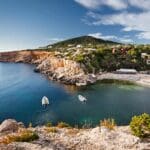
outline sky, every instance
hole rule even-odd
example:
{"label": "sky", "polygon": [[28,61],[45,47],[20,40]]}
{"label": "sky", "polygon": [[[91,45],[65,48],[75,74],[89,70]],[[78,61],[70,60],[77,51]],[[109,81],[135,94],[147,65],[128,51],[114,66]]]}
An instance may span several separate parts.
{"label": "sky", "polygon": [[38,48],[36,47],[44,46],[49,44],[67,39],[84,35],[88,35],[103,39],[117,41],[125,43],[133,43],[142,44],[150,43],[150,0],[0,0],[0,51],[16,50]]}

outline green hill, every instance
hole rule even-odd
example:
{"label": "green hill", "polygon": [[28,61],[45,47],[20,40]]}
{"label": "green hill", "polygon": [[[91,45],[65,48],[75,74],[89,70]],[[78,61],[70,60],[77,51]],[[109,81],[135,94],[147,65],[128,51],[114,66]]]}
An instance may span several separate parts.
{"label": "green hill", "polygon": [[53,44],[46,46],[48,47],[53,46],[53,48],[64,47],[68,46],[69,45],[77,45],[79,44],[85,46],[90,44],[93,45],[108,44],[112,45],[119,44],[119,43],[111,41],[100,39],[95,38],[90,36],[80,36],[82,37],[78,37],[70,39],[63,41]]}

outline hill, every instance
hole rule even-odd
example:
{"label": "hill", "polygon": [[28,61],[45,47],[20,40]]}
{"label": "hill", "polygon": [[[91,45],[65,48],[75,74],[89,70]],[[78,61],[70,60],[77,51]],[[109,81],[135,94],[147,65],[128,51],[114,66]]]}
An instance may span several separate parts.
{"label": "hill", "polygon": [[98,45],[105,44],[112,45],[121,44],[116,42],[100,39],[96,38],[95,38],[91,36],[80,36],[82,37],[78,37],[66,40],[53,44],[47,46],[47,48],[51,46],[54,48],[63,47],[67,47],[68,45],[72,45],[76,46],[74,45],[80,45],[78,44],[85,46],[90,45],[88,44],[94,45]]}

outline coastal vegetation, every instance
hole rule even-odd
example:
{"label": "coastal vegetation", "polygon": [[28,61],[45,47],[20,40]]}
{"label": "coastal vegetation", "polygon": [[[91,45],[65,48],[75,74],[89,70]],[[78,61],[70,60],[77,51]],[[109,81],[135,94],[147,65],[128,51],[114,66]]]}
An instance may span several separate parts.
{"label": "coastal vegetation", "polygon": [[114,119],[113,118],[110,118],[106,119],[100,121],[100,126],[106,127],[107,128],[111,130],[112,130],[116,127],[116,123]]}
{"label": "coastal vegetation", "polygon": [[67,123],[63,122],[59,122],[57,125],[58,128],[71,128],[71,126]]}
{"label": "coastal vegetation", "polygon": [[138,136],[139,137],[146,137],[150,136],[150,115],[145,113],[143,114],[138,116],[134,116],[131,121],[130,123],[130,127],[134,135]]}
{"label": "coastal vegetation", "polygon": [[97,39],[93,37],[87,36],[83,36],[81,37],[75,38],[64,41],[44,47],[42,50],[53,52],[54,52],[57,57],[60,57],[76,61],[85,66],[85,71],[89,73],[93,72],[95,73],[101,71],[108,71],[108,72],[112,71],[116,71],[116,69],[123,68],[133,68],[139,71],[149,70],[150,69],[150,65],[146,64],[146,59],[143,59],[141,56],[142,53],[150,53],[150,45],[142,45],[126,44],[116,43],[118,42],[106,41],[101,39]]}
{"label": "coastal vegetation", "polygon": [[5,136],[1,141],[0,139],[0,145],[1,143],[8,144],[14,142],[30,142],[38,139],[39,138],[38,134],[30,130],[25,129],[21,131],[16,134],[9,134]]}

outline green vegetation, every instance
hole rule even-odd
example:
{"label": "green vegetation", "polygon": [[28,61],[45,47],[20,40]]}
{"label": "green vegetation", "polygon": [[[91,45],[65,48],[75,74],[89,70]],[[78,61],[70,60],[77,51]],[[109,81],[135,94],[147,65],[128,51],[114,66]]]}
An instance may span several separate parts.
{"label": "green vegetation", "polygon": [[53,133],[57,133],[58,131],[56,127],[48,127],[44,129],[46,130],[45,131],[49,133],[49,132]]}
{"label": "green vegetation", "polygon": [[34,132],[28,130],[25,132],[21,133],[21,135],[20,136],[16,136],[14,139],[15,141],[20,142],[28,142],[33,141],[39,138],[39,136]]}
{"label": "green vegetation", "polygon": [[[66,47],[69,45],[76,45],[80,44],[85,46],[89,45],[88,46],[94,45],[95,47],[99,44],[119,44],[119,43],[111,41],[104,40],[95,38],[90,36],[80,36],[82,37],[78,37],[63,41],[57,43],[52,45],[54,49],[55,48]],[[51,45],[46,46],[48,47]]]}
{"label": "green vegetation", "polygon": [[132,129],[133,134],[139,137],[143,137],[141,138],[145,137],[150,136],[150,115],[145,113],[143,114],[138,116],[134,116],[131,121],[130,125],[131,131]]}
{"label": "green vegetation", "polygon": [[29,130],[26,130],[22,131],[20,133],[16,134],[12,134],[8,135],[1,140],[0,143],[0,144],[4,143],[2,144],[8,144],[14,142],[28,142],[36,140],[39,138],[38,134],[37,134],[34,132]]}
{"label": "green vegetation", "polygon": [[95,73],[101,71],[106,71],[110,72],[112,71],[116,71],[116,69],[125,68],[133,68],[137,70],[137,71],[141,71],[150,70],[150,65],[147,65],[146,60],[141,57],[141,53],[145,53],[150,54],[150,45],[140,45],[122,44],[110,41],[106,41],[101,39],[97,39],[93,37],[87,36],[81,36],[83,37],[79,37],[67,40],[51,45],[50,45],[38,50],[43,50],[47,51],[54,52],[55,56],[72,60],[74,60],[85,66],[85,72],[90,73]]}
{"label": "green vegetation", "polygon": [[111,130],[113,130],[115,128],[116,124],[114,119],[110,118],[106,119],[100,121],[100,126],[103,126]]}
{"label": "green vegetation", "polygon": [[30,128],[32,128],[32,123],[30,122],[28,126]]}
{"label": "green vegetation", "polygon": [[52,123],[50,122],[48,122],[48,124],[47,122],[45,126],[48,127],[52,127]]}
{"label": "green vegetation", "polygon": [[57,125],[57,127],[62,128],[70,128],[72,127],[68,124],[64,122],[59,122]]}

